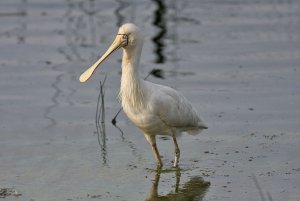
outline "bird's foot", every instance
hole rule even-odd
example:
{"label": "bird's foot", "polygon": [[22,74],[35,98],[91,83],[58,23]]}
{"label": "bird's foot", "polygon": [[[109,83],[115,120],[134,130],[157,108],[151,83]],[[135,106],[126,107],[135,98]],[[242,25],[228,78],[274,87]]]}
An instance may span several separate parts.
{"label": "bird's foot", "polygon": [[158,170],[162,169],[163,165],[163,163],[162,162],[158,162],[157,165],[157,170]]}
{"label": "bird's foot", "polygon": [[178,158],[176,156],[175,159],[171,162],[173,163],[173,167],[176,168],[178,167]]}
{"label": "bird's foot", "polygon": [[175,149],[175,156],[173,162],[172,160],[173,164],[173,167],[178,167],[179,160],[180,156],[180,152],[179,148],[177,149]]}

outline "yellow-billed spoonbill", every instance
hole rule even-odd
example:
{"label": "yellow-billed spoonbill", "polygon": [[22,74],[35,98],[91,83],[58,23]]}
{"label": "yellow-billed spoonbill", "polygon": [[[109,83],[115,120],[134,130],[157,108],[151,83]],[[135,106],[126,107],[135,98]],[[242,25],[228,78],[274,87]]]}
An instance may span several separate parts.
{"label": "yellow-billed spoonbill", "polygon": [[139,129],[143,131],[145,137],[152,147],[152,150],[157,162],[158,167],[162,167],[163,164],[156,145],[156,135],[167,135],[172,137],[175,147],[175,158],[172,165],[177,168],[180,155],[180,150],[176,139],[176,135],[185,132],[192,134],[198,133],[202,130],[207,128],[200,118],[196,110],[186,98],[179,92],[169,87],[152,83],[139,78],[138,69],[143,43],[143,37],[139,28],[133,24],[127,23],[120,27],[115,39],[104,55],[93,65],[80,76],[80,82],[86,82],[92,75],[98,66],[115,51],[123,47],[122,70],[120,93],[120,97],[123,109],[128,117]]}

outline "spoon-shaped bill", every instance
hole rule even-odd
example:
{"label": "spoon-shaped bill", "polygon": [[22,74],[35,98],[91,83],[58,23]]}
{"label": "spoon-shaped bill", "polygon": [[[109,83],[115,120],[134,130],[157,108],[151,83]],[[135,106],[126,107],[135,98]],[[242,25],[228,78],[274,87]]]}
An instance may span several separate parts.
{"label": "spoon-shaped bill", "polygon": [[99,65],[106,59],[115,51],[122,47],[122,39],[120,35],[117,35],[117,36],[111,45],[102,57],[95,63],[83,73],[81,74],[80,79],[79,77],[80,82],[86,82],[93,74]]}

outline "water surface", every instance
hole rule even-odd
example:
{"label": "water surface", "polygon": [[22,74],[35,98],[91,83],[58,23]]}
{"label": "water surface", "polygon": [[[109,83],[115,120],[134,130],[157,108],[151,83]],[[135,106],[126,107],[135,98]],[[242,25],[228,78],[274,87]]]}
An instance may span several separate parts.
{"label": "water surface", "polygon": [[[16,196],[12,190],[3,200],[134,200],[231,200],[262,200],[253,178],[254,174],[265,196],[269,193],[276,200],[299,201],[300,171],[299,149],[300,111],[300,60],[300,3],[296,0],[238,0],[234,1],[228,0],[143,1],[123,0],[108,1],[58,0],[2,0],[0,4],[0,77],[0,189],[13,189],[22,195]],[[147,77],[151,81],[171,86],[182,92],[198,109],[209,129],[198,136],[183,136],[178,140],[182,155],[179,170],[172,170],[173,146],[171,140],[159,138],[158,145],[166,167],[162,172],[155,171],[155,163],[149,146],[140,131],[133,126],[122,112],[117,118],[117,125],[122,131],[112,125],[111,121],[119,109],[118,94],[119,89],[121,52],[114,54],[87,84],[79,84],[78,76],[105,51],[113,39],[118,27],[128,21],[136,23],[144,31],[145,39],[140,71],[141,77],[145,77],[153,69],[163,69],[165,79],[153,76]],[[105,78],[105,137],[101,136],[99,145],[95,119],[99,89],[99,81]]]}

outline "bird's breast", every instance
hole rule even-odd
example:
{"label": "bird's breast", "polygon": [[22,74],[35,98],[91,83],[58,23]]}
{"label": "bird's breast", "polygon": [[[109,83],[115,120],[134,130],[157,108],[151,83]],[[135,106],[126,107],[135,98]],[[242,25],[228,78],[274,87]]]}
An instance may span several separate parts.
{"label": "bird's breast", "polygon": [[127,104],[125,107],[123,105],[123,109],[128,118],[134,123],[134,125],[141,129],[144,133],[155,135],[156,134],[167,135],[171,135],[172,133],[169,127],[150,109],[152,108],[144,107],[133,107]]}

